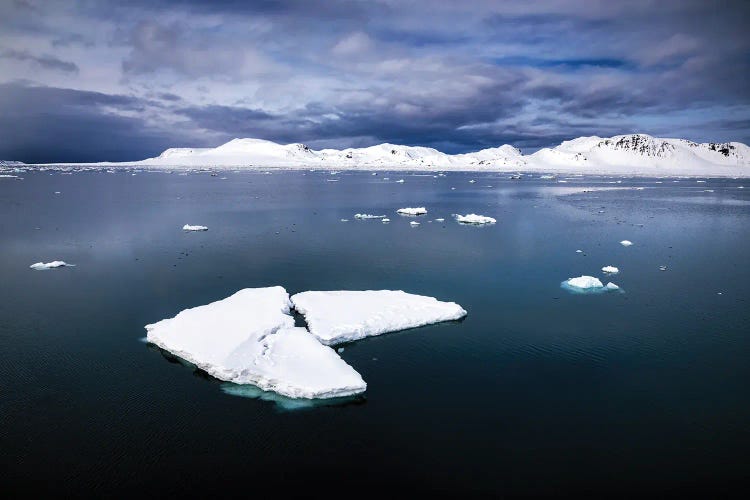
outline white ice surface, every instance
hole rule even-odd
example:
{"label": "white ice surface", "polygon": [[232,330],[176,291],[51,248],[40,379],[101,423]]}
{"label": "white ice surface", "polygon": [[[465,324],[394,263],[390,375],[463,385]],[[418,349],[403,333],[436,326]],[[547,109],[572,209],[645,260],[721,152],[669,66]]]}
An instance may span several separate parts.
{"label": "white ice surface", "polygon": [[184,310],[175,316],[146,326],[148,341],[197,366],[216,378],[237,384],[252,384],[264,390],[271,391],[293,398],[327,398],[351,395],[363,392],[367,385],[358,373],[338,356],[334,350],[323,345],[304,328],[295,328],[288,295],[284,288],[278,287],[243,289],[229,297],[206,305]]}
{"label": "white ice surface", "polygon": [[634,244],[631,241],[627,240],[623,240],[619,243],[623,246],[630,246]]}
{"label": "white ice surface", "polygon": [[614,274],[619,273],[619,269],[617,267],[613,266],[606,266],[602,268],[602,272],[609,274]]}
{"label": "white ice surface", "polygon": [[358,213],[353,216],[357,219],[383,219],[387,217],[385,215],[381,215],[363,214]]}
{"label": "white ice surface", "polygon": [[331,345],[355,340],[363,338],[439,322],[459,319],[468,314],[461,306],[452,302],[442,302],[432,297],[410,294],[402,291],[382,290],[372,291],[309,291],[296,294],[291,297],[295,309],[304,316],[311,333],[324,344]]}
{"label": "white ice surface", "polygon": [[608,291],[621,290],[618,286],[610,282],[605,286],[598,278],[584,275],[579,277],[571,278],[561,283],[562,287],[572,292],[579,293],[599,293]]}
{"label": "white ice surface", "polygon": [[413,216],[422,215],[427,213],[426,207],[407,207],[405,208],[401,208],[397,210],[397,214],[398,213],[402,215],[409,215]]}
{"label": "white ice surface", "polygon": [[182,229],[185,231],[205,231],[209,230],[207,226],[197,225],[193,225],[185,224]]}
{"label": "white ice surface", "polygon": [[63,267],[73,267],[74,265],[65,263],[64,261],[53,261],[48,263],[38,262],[31,265],[30,264],[30,268],[36,270],[43,270],[56,268]]}
{"label": "white ice surface", "polygon": [[496,219],[491,217],[474,214],[473,213],[465,215],[455,214],[454,216],[457,222],[467,224],[479,224],[477,225],[486,224],[492,224],[496,223]]}
{"label": "white ice surface", "polygon": [[598,278],[590,276],[579,276],[581,277],[569,278],[566,282],[570,287],[583,289],[600,288],[604,286]]}

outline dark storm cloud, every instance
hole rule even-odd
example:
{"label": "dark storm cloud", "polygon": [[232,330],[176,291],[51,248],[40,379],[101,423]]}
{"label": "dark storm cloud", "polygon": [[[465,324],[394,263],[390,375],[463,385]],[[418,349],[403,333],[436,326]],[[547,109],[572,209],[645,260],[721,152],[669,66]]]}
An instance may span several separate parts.
{"label": "dark storm cloud", "polygon": [[[234,137],[251,136],[284,142],[308,141],[312,146],[343,147],[384,142],[427,145],[454,152],[511,143],[528,149],[548,146],[579,135],[606,135],[630,132],[685,134],[693,140],[750,140],[746,117],[750,109],[750,37],[746,36],[750,3],[735,1],[717,5],[698,0],[598,2],[583,0],[550,0],[545,2],[473,0],[463,2],[303,0],[261,1],[137,0],[133,2],[94,1],[49,3],[33,0],[0,3],[0,55],[3,114],[15,116],[15,130],[2,134],[0,156],[23,150],[25,158],[66,159],[105,158],[131,159],[156,154],[167,145],[214,145]],[[47,103],[60,128],[81,131],[76,141],[59,141],[54,134],[29,136],[37,130],[50,130],[38,101]],[[60,82],[65,75],[73,87],[93,92],[65,90]],[[27,78],[37,85],[8,83],[10,78]],[[102,138],[108,126],[117,140]]]}
{"label": "dark storm cloud", "polygon": [[76,64],[68,61],[64,61],[53,56],[47,55],[34,55],[24,50],[5,49],[7,50],[0,50],[0,58],[13,59],[19,61],[29,62],[37,65],[42,68],[72,73],[76,73],[80,70]]}
{"label": "dark storm cloud", "polygon": [[132,97],[47,87],[30,86],[23,83],[0,84],[0,148],[0,158],[15,158],[27,162],[43,162],[128,161],[155,155],[179,139],[173,135],[148,126],[141,119],[120,115],[111,109],[123,112],[142,110],[145,104]]}

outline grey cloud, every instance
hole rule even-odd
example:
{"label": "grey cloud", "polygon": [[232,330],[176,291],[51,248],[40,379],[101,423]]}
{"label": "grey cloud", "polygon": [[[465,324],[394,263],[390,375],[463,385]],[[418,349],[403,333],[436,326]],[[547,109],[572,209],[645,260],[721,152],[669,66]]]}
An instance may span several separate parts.
{"label": "grey cloud", "polygon": [[50,55],[34,55],[25,50],[5,49],[0,52],[0,58],[11,59],[19,61],[30,62],[39,66],[45,69],[57,70],[70,73],[77,73],[80,69],[74,62],[65,61]]}

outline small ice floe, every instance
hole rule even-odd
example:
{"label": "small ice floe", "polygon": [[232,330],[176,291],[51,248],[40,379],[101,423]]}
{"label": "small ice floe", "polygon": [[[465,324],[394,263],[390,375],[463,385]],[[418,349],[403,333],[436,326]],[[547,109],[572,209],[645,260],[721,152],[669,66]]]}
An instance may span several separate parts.
{"label": "small ice floe", "polygon": [[407,207],[405,208],[401,208],[397,210],[397,214],[415,216],[426,214],[427,212],[426,207]]}
{"label": "small ice floe", "polygon": [[369,290],[367,291],[309,291],[296,294],[291,297],[295,309],[303,315],[311,333],[325,345],[334,345],[391,332],[413,328],[435,323],[460,319],[468,313],[458,304],[451,302],[443,302],[431,297],[390,290]]}
{"label": "small ice floe", "polygon": [[55,190],[54,194],[58,195],[62,193],[60,191],[56,191]]}
{"label": "small ice floe", "polygon": [[381,222],[384,223],[389,223],[390,221],[390,219],[388,218],[385,218],[381,219]]}
{"label": "small ice floe", "polygon": [[438,222],[444,222],[445,219],[443,218],[436,218],[435,221]]}
{"label": "small ice floe", "polygon": [[336,349],[337,353],[341,354],[340,353],[344,352],[345,349],[342,347],[338,348],[337,351]]}
{"label": "small ice floe", "polygon": [[455,190],[456,188],[455,187],[451,187],[451,190]]}
{"label": "small ice floe", "polygon": [[376,176],[379,174],[376,172],[372,172],[371,176],[372,174],[372,176]]}
{"label": "small ice floe", "polygon": [[404,179],[400,179],[394,182],[398,183],[403,183],[405,182]]}
{"label": "small ice floe", "polygon": [[355,214],[355,218],[358,219],[383,219],[387,217],[384,215],[361,214],[358,213],[359,214]]}
{"label": "small ice floe", "polygon": [[583,253],[583,250],[578,249],[574,252],[579,253]]}
{"label": "small ice floe", "polygon": [[326,179],[327,182],[337,182],[340,180],[338,179]]}
{"label": "small ice floe", "polygon": [[621,245],[626,247],[631,246],[634,244],[630,241],[628,240],[622,240],[620,243]]}
{"label": "small ice floe", "polygon": [[2,174],[1,173],[0,178],[14,178],[18,179],[20,177],[13,175],[6,174]]}
{"label": "small ice floe", "polygon": [[660,265],[659,268],[660,271],[665,271],[667,270],[667,266],[665,265]]}
{"label": "small ice floe", "polygon": [[292,398],[330,398],[354,395],[365,391],[366,384],[360,375],[330,348],[322,344],[304,328],[294,327],[294,319],[291,315],[289,296],[284,288],[277,286],[266,288],[244,289],[223,300],[184,310],[175,316],[146,326],[148,341],[207,372],[210,376],[236,384],[252,384],[263,390],[270,391]]}
{"label": "small ice floe", "polygon": [[606,266],[602,268],[602,272],[606,274],[615,274],[619,273],[619,269],[617,267],[613,266]]}
{"label": "small ice floe", "polygon": [[339,220],[342,222],[347,222],[350,220],[348,219],[343,218]]}
{"label": "small ice floe", "polygon": [[696,183],[706,183],[706,181],[704,180],[696,180]]}
{"label": "small ice floe", "polygon": [[715,191],[712,189],[705,189],[707,190],[703,190],[703,192],[712,193]]}
{"label": "small ice floe", "polygon": [[384,176],[383,181],[385,181],[389,180],[389,177],[385,177]]}
{"label": "small ice floe", "polygon": [[553,175],[542,175],[538,178],[547,180],[551,179],[553,179],[556,177]]}
{"label": "small ice floe", "polygon": [[415,221],[411,221],[410,224],[413,227],[419,226],[420,224],[419,222]]}
{"label": "small ice floe", "polygon": [[619,286],[611,282],[604,285],[598,278],[584,275],[575,278],[571,278],[561,283],[561,287],[569,291],[576,293],[599,293],[609,291],[620,290]]}
{"label": "small ice floe", "polygon": [[481,215],[473,214],[474,213],[465,215],[454,214],[456,221],[463,224],[473,224],[477,225],[492,224],[496,224],[496,219],[491,217]]}
{"label": "small ice floe", "polygon": [[197,225],[192,225],[186,224],[182,227],[183,231],[207,231],[208,227],[207,226]]}
{"label": "small ice floe", "polygon": [[48,263],[38,262],[28,266],[32,269],[37,270],[44,270],[57,268],[64,267],[74,267],[74,264],[69,264],[63,261],[53,261]]}
{"label": "small ice floe", "polygon": [[470,183],[474,183],[477,181],[473,179],[468,182]]}

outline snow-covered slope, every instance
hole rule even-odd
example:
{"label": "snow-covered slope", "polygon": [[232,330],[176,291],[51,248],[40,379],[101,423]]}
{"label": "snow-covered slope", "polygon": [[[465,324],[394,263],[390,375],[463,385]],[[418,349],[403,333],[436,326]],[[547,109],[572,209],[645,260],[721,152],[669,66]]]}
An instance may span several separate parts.
{"label": "snow-covered slope", "polygon": [[644,134],[619,135],[611,138],[584,137],[564,142],[554,148],[544,148],[527,157],[530,169],[570,171],[590,173],[645,174],[652,175],[750,175],[750,148],[742,143],[696,143],[682,139],[669,139],[657,138]]}
{"label": "snow-covered slope", "polygon": [[260,168],[272,167],[349,169],[356,170],[447,170],[529,172],[562,172],[577,173],[668,176],[675,175],[726,176],[750,177],[750,147],[741,143],[696,143],[683,139],[664,139],[642,134],[633,134],[604,138],[595,136],[579,138],[564,142],[553,148],[545,148],[526,156],[514,146],[506,145],[470,153],[450,155],[432,148],[383,144],[364,148],[330,149],[314,150],[303,144],[296,143],[284,145],[260,139],[235,139],[216,148],[174,148],[166,150],[158,157],[130,163],[99,163],[95,166],[123,165],[165,167],[227,167]]}

